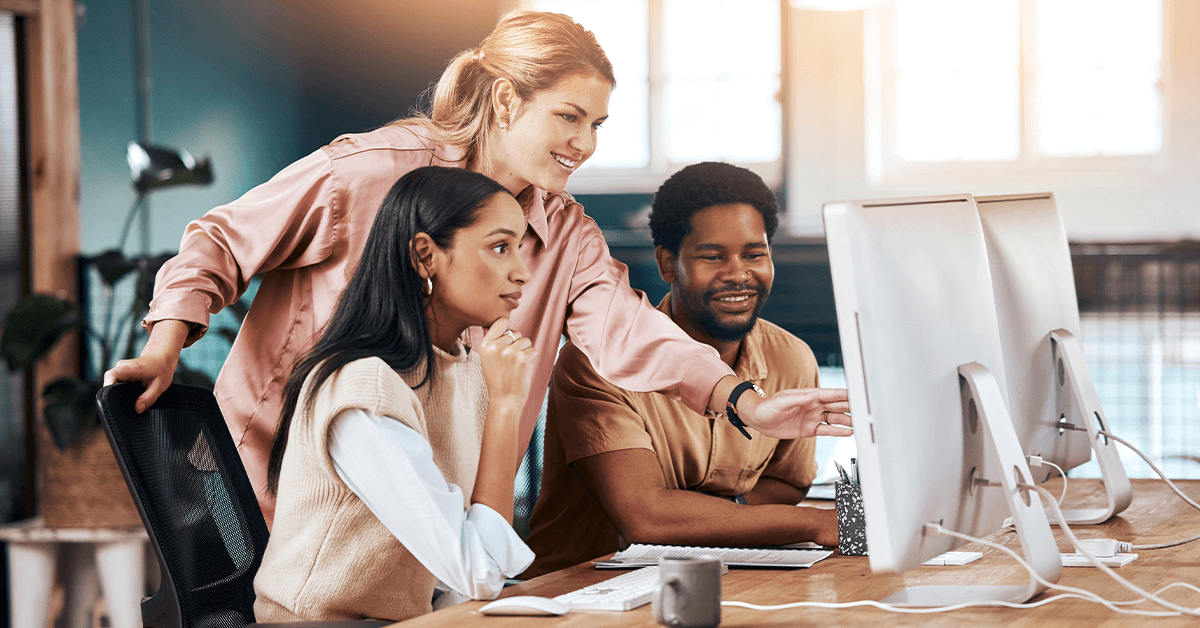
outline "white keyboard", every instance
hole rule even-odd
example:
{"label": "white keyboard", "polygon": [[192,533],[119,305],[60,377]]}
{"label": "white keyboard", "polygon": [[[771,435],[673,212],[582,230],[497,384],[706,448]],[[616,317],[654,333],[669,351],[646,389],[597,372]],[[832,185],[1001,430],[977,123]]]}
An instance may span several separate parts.
{"label": "white keyboard", "polygon": [[624,611],[631,610],[649,603],[655,586],[658,582],[659,567],[655,566],[649,566],[628,572],[556,597],[555,601],[565,604],[573,610]]}

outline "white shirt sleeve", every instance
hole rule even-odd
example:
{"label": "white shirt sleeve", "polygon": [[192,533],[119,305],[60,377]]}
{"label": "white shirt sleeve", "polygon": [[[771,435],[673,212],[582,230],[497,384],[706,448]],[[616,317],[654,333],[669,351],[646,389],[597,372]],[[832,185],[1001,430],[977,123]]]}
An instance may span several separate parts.
{"label": "white shirt sleeve", "polygon": [[499,513],[480,503],[465,509],[461,487],[447,482],[434,461],[430,443],[414,430],[398,421],[378,416],[360,409],[340,412],[332,421],[327,444],[336,472],[369,509],[421,564],[450,589],[472,599],[493,599],[501,592],[505,578],[520,574],[533,562],[534,554]]}

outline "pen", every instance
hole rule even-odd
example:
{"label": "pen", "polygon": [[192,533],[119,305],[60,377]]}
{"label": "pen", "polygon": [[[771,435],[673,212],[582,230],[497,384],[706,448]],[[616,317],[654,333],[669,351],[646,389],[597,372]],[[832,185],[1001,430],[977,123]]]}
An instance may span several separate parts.
{"label": "pen", "polygon": [[850,480],[853,485],[858,485],[859,481],[859,477],[856,458],[851,458],[851,463]]}
{"label": "pen", "polygon": [[850,478],[845,469],[835,459],[834,463],[842,482],[849,484],[850,482]]}

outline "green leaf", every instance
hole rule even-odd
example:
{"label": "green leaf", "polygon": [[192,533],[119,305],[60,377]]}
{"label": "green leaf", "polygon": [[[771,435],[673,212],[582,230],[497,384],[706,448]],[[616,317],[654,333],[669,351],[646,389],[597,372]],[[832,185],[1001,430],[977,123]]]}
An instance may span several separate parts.
{"label": "green leaf", "polygon": [[228,327],[223,327],[216,330],[218,334],[226,340],[232,345],[236,339],[238,334],[238,330]]}
{"label": "green leaf", "polygon": [[112,287],[123,277],[135,269],[136,265],[134,261],[127,259],[119,250],[111,249],[89,259],[106,285]]}
{"label": "green leaf", "polygon": [[202,387],[212,390],[214,387],[214,382],[205,372],[188,368],[182,361],[178,361],[176,369],[173,378],[173,383],[183,384]]}
{"label": "green leaf", "polygon": [[131,305],[131,311],[141,314],[148,311],[153,295],[157,271],[174,255],[169,253],[163,253],[153,256],[139,257],[135,259],[138,272],[137,282],[134,301]]}
{"label": "green leaf", "polygon": [[10,312],[4,323],[4,329],[0,339],[0,357],[6,358],[10,370],[23,370],[33,365],[51,349],[63,334],[79,326],[82,320],[74,303],[52,296],[35,294],[23,298]]}
{"label": "green leaf", "polygon": [[43,398],[46,403],[43,415],[55,443],[60,448],[66,448],[86,430],[99,424],[95,399],[100,387],[99,382],[87,382],[74,378],[60,378],[47,385],[43,391]]}
{"label": "green leaf", "polygon": [[238,320],[239,324],[243,323],[248,312],[249,306],[243,299],[240,299],[225,308],[232,313]]}
{"label": "green leaf", "polygon": [[141,314],[148,311],[153,296],[154,278],[154,274],[147,272],[144,268],[139,270],[134,299],[130,306],[130,311],[138,314],[137,318],[141,319]]}
{"label": "green leaf", "polygon": [[162,253],[152,256],[141,258],[145,265],[145,268],[151,276],[155,276],[164,264],[175,256],[177,254],[167,252],[169,253]]}

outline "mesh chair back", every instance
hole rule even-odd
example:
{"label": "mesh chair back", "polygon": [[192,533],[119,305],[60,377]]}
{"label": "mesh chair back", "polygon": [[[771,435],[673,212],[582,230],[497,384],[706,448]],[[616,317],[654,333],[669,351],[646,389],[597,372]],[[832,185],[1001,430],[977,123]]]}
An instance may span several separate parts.
{"label": "mesh chair back", "polygon": [[253,579],[262,560],[269,534],[252,488],[211,390],[172,384],[151,408],[139,415],[134,410],[134,402],[144,389],[137,383],[124,383],[102,388],[97,399],[104,427],[158,556],[161,569],[160,591],[143,603],[143,624],[148,628],[240,628],[253,621]]}

